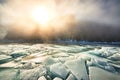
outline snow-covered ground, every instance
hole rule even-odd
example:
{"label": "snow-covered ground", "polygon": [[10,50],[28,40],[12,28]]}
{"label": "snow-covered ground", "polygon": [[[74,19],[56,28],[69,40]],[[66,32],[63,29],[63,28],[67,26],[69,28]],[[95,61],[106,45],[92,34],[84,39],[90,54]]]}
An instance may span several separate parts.
{"label": "snow-covered ground", "polygon": [[0,80],[120,80],[120,47],[116,46],[98,45],[69,45],[45,44],[27,44],[29,43],[19,44],[15,43],[13,44],[1,44],[0,47]]}

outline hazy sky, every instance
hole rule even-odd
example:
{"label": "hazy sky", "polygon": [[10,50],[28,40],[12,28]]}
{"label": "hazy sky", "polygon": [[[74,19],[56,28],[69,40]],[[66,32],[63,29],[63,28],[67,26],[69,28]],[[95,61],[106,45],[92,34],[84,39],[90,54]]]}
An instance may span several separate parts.
{"label": "hazy sky", "polygon": [[[39,1],[45,1],[50,2],[50,1],[52,2],[48,5],[51,6],[53,4],[54,6],[53,2],[57,1],[56,2],[60,5],[62,6],[55,6],[57,7],[61,7],[62,10],[63,8],[63,12],[65,11],[69,13],[74,13],[75,16],[80,19],[85,20],[91,20],[100,22],[104,22],[112,24],[118,24],[119,26],[120,18],[120,0],[4,0],[0,0],[1,5],[0,6],[1,15],[3,18],[1,19],[4,19],[6,15],[9,17],[11,16],[14,15],[14,17],[17,16],[19,16],[17,11],[22,12],[22,11],[20,7],[25,7],[23,8],[22,8],[23,10],[23,11],[27,9],[31,8],[31,6],[36,4],[37,6],[39,2],[40,4],[41,2]],[[33,4],[30,3],[33,2]],[[25,11],[24,13],[26,13]],[[28,7],[30,8],[27,8]],[[8,15],[9,13],[9,16]]]}
{"label": "hazy sky", "polygon": [[[94,22],[96,23],[109,25],[113,27],[113,26],[118,28],[119,30],[120,28],[120,0],[0,0],[0,27],[6,27],[10,30],[9,31],[15,32],[13,31],[19,31],[18,33],[21,33],[22,30],[23,32],[22,33],[24,33],[28,35],[32,34],[36,29],[32,27],[36,26],[36,23],[34,19],[31,19],[31,17],[30,13],[31,13],[33,8],[39,6],[44,6],[49,10],[51,18],[52,21],[50,25],[54,26],[58,26],[57,27],[53,27],[55,32],[63,31],[67,29],[67,28],[62,29],[64,28],[62,27],[68,27],[72,21],[73,24],[73,21],[78,22],[86,21],[87,22]],[[26,33],[26,31],[33,32],[31,33]],[[48,30],[46,30],[49,34],[49,32],[52,32]],[[41,29],[41,33],[35,33],[38,34],[42,33],[42,31]],[[74,20],[72,20],[73,18],[74,16]],[[45,32],[45,30],[44,30],[43,32]],[[2,31],[4,32],[3,29]],[[119,37],[118,34],[117,36]],[[59,27],[59,31],[58,29]],[[47,33],[46,35],[48,35]],[[24,27],[24,30],[23,29]]]}

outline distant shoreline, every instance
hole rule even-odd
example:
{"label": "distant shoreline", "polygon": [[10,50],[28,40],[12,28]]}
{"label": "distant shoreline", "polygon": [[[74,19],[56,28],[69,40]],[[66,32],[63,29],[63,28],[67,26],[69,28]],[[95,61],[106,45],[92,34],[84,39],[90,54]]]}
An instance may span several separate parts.
{"label": "distant shoreline", "polygon": [[116,42],[103,42],[91,41],[93,42],[87,41],[76,41],[68,40],[62,41],[64,40],[56,41],[43,41],[45,42],[38,40],[0,40],[0,45],[3,44],[45,44],[43,43],[50,44],[59,44],[63,45],[61,44],[66,45],[107,45],[116,46],[120,46],[120,41]]}

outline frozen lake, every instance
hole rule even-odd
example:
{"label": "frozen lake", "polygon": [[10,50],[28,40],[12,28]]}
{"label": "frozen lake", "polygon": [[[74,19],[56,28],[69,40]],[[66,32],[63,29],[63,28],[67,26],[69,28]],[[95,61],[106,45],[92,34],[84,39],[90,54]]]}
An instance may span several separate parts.
{"label": "frozen lake", "polygon": [[30,43],[23,44],[19,44],[16,43],[12,44],[1,44],[0,47],[0,80],[120,80],[120,48],[119,46],[97,45],[76,45],[50,44],[28,44]]}

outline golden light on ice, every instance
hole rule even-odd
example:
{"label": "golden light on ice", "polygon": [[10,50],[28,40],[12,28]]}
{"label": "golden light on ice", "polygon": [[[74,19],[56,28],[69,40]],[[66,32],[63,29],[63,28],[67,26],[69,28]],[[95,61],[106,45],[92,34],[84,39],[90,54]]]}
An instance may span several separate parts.
{"label": "golden light on ice", "polygon": [[44,25],[48,24],[49,20],[50,22],[50,14],[48,10],[46,9],[48,8],[42,7],[37,7],[32,10],[32,14],[30,15],[32,15],[32,19],[41,25]]}

